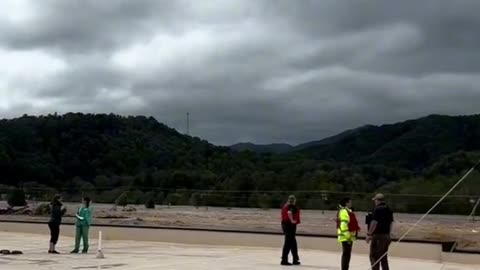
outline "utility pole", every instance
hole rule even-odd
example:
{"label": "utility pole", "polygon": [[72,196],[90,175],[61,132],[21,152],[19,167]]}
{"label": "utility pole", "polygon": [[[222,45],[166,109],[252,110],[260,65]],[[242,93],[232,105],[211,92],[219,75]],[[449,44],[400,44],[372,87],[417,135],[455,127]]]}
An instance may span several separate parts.
{"label": "utility pole", "polygon": [[328,193],[326,191],[322,191],[321,193],[322,205],[322,214],[325,214],[325,209],[326,203],[328,199]]}
{"label": "utility pole", "polygon": [[470,215],[472,219],[472,222],[475,222],[476,220],[476,211],[480,203],[480,198],[475,199],[477,200],[473,199],[470,199],[470,203],[473,204],[474,204],[474,206]]}
{"label": "utility pole", "polygon": [[186,121],[187,127],[187,134],[189,137],[190,133],[190,114],[188,111],[186,115],[187,119],[187,123]]}

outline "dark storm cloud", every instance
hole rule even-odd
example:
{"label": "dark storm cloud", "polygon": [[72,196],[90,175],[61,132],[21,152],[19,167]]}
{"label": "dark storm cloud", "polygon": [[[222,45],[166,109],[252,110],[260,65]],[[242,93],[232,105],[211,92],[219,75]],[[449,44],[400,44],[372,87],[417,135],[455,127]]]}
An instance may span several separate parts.
{"label": "dark storm cloud", "polygon": [[412,1],[340,1],[336,0],[314,1],[151,1],[22,1],[2,1],[3,10],[10,10],[0,20],[0,61],[14,65],[0,68],[0,94],[7,97],[0,101],[0,110],[5,117],[30,113],[80,111],[151,115],[184,132],[186,111],[191,113],[193,134],[220,144],[227,144],[240,141],[296,143],[320,138],[361,125],[400,121],[433,113],[458,114],[476,113],[480,89],[480,35],[479,1]]}

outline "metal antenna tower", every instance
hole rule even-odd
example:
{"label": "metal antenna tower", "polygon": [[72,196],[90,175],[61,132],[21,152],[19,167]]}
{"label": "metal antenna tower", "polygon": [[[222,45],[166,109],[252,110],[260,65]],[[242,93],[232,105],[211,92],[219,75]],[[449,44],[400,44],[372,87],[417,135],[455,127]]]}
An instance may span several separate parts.
{"label": "metal antenna tower", "polygon": [[187,119],[185,120],[187,120],[186,125],[187,123],[187,135],[190,135],[190,114],[188,111],[186,114]]}

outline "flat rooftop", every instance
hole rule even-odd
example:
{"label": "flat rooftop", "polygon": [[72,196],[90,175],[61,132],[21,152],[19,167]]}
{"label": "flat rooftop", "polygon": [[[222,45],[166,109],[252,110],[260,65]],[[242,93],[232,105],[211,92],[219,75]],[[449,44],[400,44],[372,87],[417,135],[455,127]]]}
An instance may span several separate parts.
{"label": "flat rooftop", "polygon": [[[109,269],[113,270],[168,269],[176,270],[191,269],[199,270],[208,269],[222,269],[226,270],[241,269],[258,269],[263,270],[292,268],[322,270],[339,270],[340,253],[305,250],[299,250],[303,265],[299,267],[283,267],[279,265],[280,250],[268,248],[207,246],[197,245],[186,245],[149,242],[121,241],[104,241],[103,246],[104,259],[96,259],[96,253],[97,245],[96,241],[91,241],[91,254],[72,254],[67,253],[72,249],[73,239],[68,237],[61,237],[57,250],[65,254],[55,255],[47,254],[49,237],[44,235],[13,233],[6,233],[0,232],[0,249],[19,250],[23,251],[24,255],[0,255],[0,269],[30,270],[35,269],[42,270],[53,269],[57,270],[76,269]],[[391,269],[428,270],[471,270],[480,268],[473,266],[452,265],[408,259],[390,258]],[[350,270],[369,270],[369,262],[367,256],[353,255]]]}

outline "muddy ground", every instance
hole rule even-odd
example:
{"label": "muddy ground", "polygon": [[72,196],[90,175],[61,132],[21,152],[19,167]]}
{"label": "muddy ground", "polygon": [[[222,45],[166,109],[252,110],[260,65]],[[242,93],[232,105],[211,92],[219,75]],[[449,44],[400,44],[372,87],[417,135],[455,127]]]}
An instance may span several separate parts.
{"label": "muddy ground", "polygon": [[[274,209],[270,210],[255,209],[223,208],[200,207],[200,208],[176,206],[159,206],[155,209],[147,209],[143,206],[129,206],[125,208],[104,204],[94,204],[94,223],[103,224],[112,224],[158,226],[165,226],[224,229],[265,231],[279,232],[279,210]],[[459,241],[459,248],[463,249],[480,251],[480,221],[475,222],[465,216],[430,215],[416,228],[412,230],[406,239],[424,240]],[[335,235],[335,212],[328,211],[304,210],[302,214],[302,223],[298,229],[299,233],[326,234]],[[394,236],[399,237],[413,225],[422,215],[412,214],[395,214]],[[0,220],[32,220],[45,221],[49,217],[42,216],[20,215],[1,215]],[[68,210],[65,221],[74,222],[73,216],[79,204],[65,203]],[[366,213],[357,213],[360,223],[364,223]],[[38,203],[31,206],[31,209],[35,207]],[[363,233],[366,227],[362,225]],[[5,206],[0,203],[0,207]]]}

